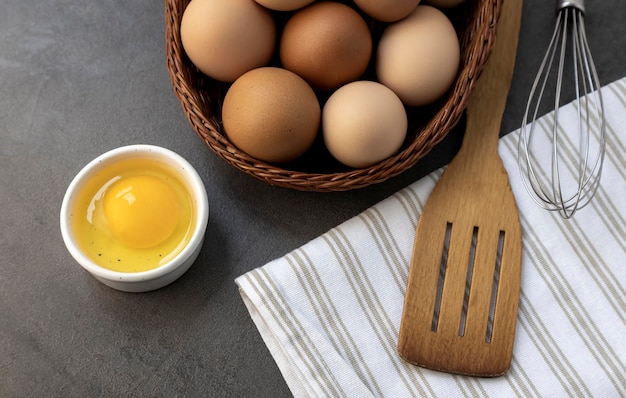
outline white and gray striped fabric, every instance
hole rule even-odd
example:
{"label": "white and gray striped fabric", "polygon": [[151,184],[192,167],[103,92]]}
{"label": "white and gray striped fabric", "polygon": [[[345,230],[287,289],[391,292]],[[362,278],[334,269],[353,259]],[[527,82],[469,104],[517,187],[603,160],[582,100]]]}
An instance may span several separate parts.
{"label": "white and gray striped fabric", "polygon": [[[569,220],[541,209],[531,200],[521,183],[517,161],[517,131],[500,140],[500,150],[518,203],[523,231],[522,285],[512,367],[505,376],[491,379],[464,377],[419,368],[404,362],[397,354],[397,338],[416,223],[424,203],[442,171],[435,172],[281,258],[236,278],[236,283],[254,321],[294,395],[298,397],[446,397],[454,396],[487,397],[626,397],[626,77],[603,88],[607,119],[607,149],[601,185],[593,201]],[[562,108],[562,115],[573,110],[574,104]]]}

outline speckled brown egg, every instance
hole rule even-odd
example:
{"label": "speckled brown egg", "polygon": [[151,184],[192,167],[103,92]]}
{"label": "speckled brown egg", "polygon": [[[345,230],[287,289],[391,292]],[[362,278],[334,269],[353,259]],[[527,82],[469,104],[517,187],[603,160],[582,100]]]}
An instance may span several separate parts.
{"label": "speckled brown egg", "polygon": [[372,52],[372,38],[367,24],[355,9],[341,3],[323,1],[314,3],[296,12],[286,23],[280,42],[280,60],[285,68],[303,77],[310,85],[319,90],[328,91],[335,89],[346,83],[360,78],[367,68]]}
{"label": "speckled brown egg", "polygon": [[276,25],[270,12],[253,0],[193,0],[188,5],[183,14],[180,31],[183,48],[193,64],[203,73],[217,80],[228,82],[232,82],[244,73],[252,69],[267,65],[272,57],[275,48],[276,38]]}
{"label": "speckled brown egg", "polygon": [[271,163],[281,163],[294,160],[306,152],[313,143],[320,125],[321,109],[319,102],[312,88],[300,77],[294,73],[279,67],[263,67],[247,72],[235,81],[228,91],[223,102],[222,117],[224,129],[229,140],[242,151],[257,159]]}

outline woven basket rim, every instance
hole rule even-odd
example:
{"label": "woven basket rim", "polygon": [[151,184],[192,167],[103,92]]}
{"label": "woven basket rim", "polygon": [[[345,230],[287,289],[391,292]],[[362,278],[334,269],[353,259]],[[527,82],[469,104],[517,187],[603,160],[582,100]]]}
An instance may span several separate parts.
{"label": "woven basket rim", "polygon": [[166,65],[173,89],[193,130],[215,154],[234,167],[254,177],[270,184],[297,190],[327,192],[357,189],[381,182],[398,175],[412,167],[438,144],[461,119],[469,96],[491,52],[495,38],[496,23],[499,16],[502,0],[465,0],[473,6],[474,16],[466,21],[467,25],[464,35],[464,55],[467,60],[461,67],[454,82],[441,107],[429,121],[414,133],[415,137],[396,154],[370,167],[329,173],[307,172],[285,169],[283,165],[269,164],[251,157],[234,146],[220,131],[220,115],[206,115],[203,111],[202,101],[220,100],[224,98],[207,98],[208,94],[196,89],[193,83],[186,78],[186,70],[195,69],[186,56],[180,37],[180,21],[185,7],[189,0],[165,0],[165,25]]}

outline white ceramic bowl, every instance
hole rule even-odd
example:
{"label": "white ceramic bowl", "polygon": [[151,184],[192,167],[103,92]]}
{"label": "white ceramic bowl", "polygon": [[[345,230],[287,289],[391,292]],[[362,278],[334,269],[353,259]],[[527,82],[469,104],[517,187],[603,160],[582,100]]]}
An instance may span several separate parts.
{"label": "white ceramic bowl", "polygon": [[[179,155],[170,150],[161,147],[149,145],[129,145],[112,150],[101,155],[85,166],[71,182],[63,199],[60,214],[60,226],[63,239],[67,248],[74,259],[98,280],[108,286],[118,290],[130,292],[143,292],[158,289],[171,283],[185,273],[194,262],[201,250],[208,221],[209,207],[207,195],[203,182],[191,164]],[[145,158],[163,162],[179,172],[181,179],[187,183],[190,188],[195,210],[195,228],[188,243],[180,253],[167,262],[153,269],[140,272],[120,272],[107,269],[100,266],[88,258],[80,249],[76,242],[70,226],[72,210],[78,193],[85,184],[91,178],[99,171],[119,161],[133,158]]]}

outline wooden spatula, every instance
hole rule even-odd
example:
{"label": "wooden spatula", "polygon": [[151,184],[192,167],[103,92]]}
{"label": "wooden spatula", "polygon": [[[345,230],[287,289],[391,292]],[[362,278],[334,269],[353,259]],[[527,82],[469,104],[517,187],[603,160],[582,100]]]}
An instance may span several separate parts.
{"label": "wooden spatula", "polygon": [[521,272],[521,230],[518,211],[506,171],[497,151],[500,128],[514,67],[520,24],[522,0],[503,0],[493,50],[468,103],[466,131],[461,149],[440,178],[426,204],[419,220],[410,269],[398,342],[399,355],[409,362],[424,367],[457,374],[491,377],[507,373],[511,363],[519,296]]}

